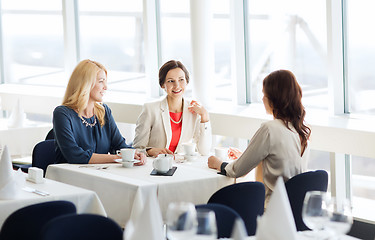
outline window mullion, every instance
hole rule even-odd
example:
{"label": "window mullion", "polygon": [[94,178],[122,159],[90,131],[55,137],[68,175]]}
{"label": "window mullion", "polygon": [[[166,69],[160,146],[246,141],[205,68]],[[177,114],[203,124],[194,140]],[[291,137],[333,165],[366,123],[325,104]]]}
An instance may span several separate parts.
{"label": "window mullion", "polygon": [[68,0],[63,0],[62,3],[63,15],[64,37],[64,54],[65,60],[64,64],[65,68],[65,73],[70,74],[73,70],[80,59],[80,49],[79,30],[79,26],[78,7],[77,0],[70,1]]}

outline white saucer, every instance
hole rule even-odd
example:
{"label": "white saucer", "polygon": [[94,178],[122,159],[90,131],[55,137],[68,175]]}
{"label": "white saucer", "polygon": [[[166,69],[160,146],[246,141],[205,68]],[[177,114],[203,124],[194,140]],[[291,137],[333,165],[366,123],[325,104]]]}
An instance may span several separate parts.
{"label": "white saucer", "polygon": [[190,157],[194,156],[198,156],[200,154],[197,152],[192,153],[194,154],[182,154],[185,156],[190,156]]}
{"label": "white saucer", "polygon": [[188,161],[195,161],[199,160],[199,153],[195,152],[195,153],[191,155],[186,155],[185,153],[184,158]]}
{"label": "white saucer", "polygon": [[[126,162],[131,162],[136,163],[140,162],[140,160],[134,159],[133,160],[127,161]],[[121,163],[122,163],[126,161],[122,161],[122,159],[115,159],[116,162]]]}

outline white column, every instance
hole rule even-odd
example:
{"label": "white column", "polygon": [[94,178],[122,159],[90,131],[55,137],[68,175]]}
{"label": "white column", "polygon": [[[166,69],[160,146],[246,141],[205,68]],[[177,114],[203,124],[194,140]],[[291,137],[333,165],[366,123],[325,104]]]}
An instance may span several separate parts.
{"label": "white column", "polygon": [[215,87],[214,78],[214,44],[212,36],[212,22],[213,16],[211,6],[211,0],[190,0],[191,31],[192,41],[193,74],[192,78],[193,90],[193,97],[202,103],[207,108],[213,107],[213,95]]}
{"label": "white column", "polygon": [[296,14],[291,16],[289,16],[288,24],[286,32],[286,49],[285,47],[286,52],[285,54],[286,60],[286,68],[295,73],[296,69],[296,28],[298,21]]}
{"label": "white column", "polygon": [[[0,45],[0,84],[6,83],[5,82],[5,76],[4,72],[5,68],[4,53],[3,49],[4,49],[3,43],[4,45],[3,26],[3,20],[2,22],[3,15],[1,15],[0,18],[0,40],[1,38]],[[0,10],[2,13],[2,4],[1,0],[0,1]],[[0,99],[1,101],[1,97]]]}
{"label": "white column", "polygon": [[62,3],[63,15],[64,37],[64,58],[65,74],[69,77],[72,72],[80,59],[79,54],[79,28],[78,9],[77,0],[63,0]]}
{"label": "white column", "polygon": [[341,199],[345,199],[347,196],[348,186],[350,176],[347,176],[346,171],[346,166],[345,154],[335,153],[330,152],[330,169],[331,177],[330,175],[331,183],[331,194],[337,198]]}

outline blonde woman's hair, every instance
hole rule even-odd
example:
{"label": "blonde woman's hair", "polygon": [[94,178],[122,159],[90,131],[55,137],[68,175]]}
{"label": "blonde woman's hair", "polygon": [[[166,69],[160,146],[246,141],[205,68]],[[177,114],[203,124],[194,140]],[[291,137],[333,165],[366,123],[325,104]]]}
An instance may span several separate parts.
{"label": "blonde woman's hair", "polygon": [[[96,82],[97,74],[99,71],[103,70],[107,77],[107,71],[105,67],[101,64],[91,60],[87,59],[80,62],[75,68],[69,80],[65,93],[63,100],[62,105],[69,107],[77,111],[80,117],[82,117],[80,111],[86,108],[89,100],[91,90],[92,90]],[[101,126],[105,125],[105,121],[104,117],[105,115],[105,110],[102,103],[96,102],[94,106],[94,113],[98,119]]]}

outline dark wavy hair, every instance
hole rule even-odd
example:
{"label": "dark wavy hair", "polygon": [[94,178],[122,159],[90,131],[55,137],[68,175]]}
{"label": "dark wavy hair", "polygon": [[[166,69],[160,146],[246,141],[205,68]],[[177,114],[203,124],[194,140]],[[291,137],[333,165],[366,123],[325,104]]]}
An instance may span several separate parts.
{"label": "dark wavy hair", "polygon": [[162,89],[166,79],[166,77],[168,72],[173,69],[178,68],[182,69],[185,74],[185,78],[187,83],[189,83],[189,73],[185,66],[179,61],[173,60],[171,60],[167,62],[160,68],[159,73],[159,84]]}
{"label": "dark wavy hair", "polygon": [[311,133],[311,129],[305,124],[304,120],[306,112],[304,107],[301,102],[302,96],[302,90],[296,79],[295,75],[291,71],[285,70],[278,70],[269,74],[263,81],[263,91],[265,95],[269,100],[269,104],[273,112],[273,116],[277,119],[281,119],[289,130],[288,122],[292,123],[300,137],[302,149],[301,154],[302,155],[307,146],[307,142],[309,138]]}

